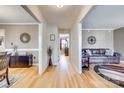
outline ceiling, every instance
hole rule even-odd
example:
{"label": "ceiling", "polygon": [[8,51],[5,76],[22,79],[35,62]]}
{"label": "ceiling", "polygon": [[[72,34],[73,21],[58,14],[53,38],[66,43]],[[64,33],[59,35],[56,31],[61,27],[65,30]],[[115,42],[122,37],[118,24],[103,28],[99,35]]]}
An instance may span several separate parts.
{"label": "ceiling", "polygon": [[36,23],[36,20],[30,15],[28,15],[30,14],[26,12],[21,6],[17,5],[0,5],[0,23]]}
{"label": "ceiling", "polygon": [[124,5],[100,5],[93,7],[89,12],[82,21],[83,25],[82,23],[83,29],[115,29],[117,28],[124,27]]}
{"label": "ceiling", "polygon": [[59,8],[55,5],[40,5],[40,9],[44,18],[48,23],[55,24],[57,25],[59,29],[69,29],[73,24],[76,20],[79,14],[80,13],[83,6],[75,5],[65,5],[64,7],[60,8]]}

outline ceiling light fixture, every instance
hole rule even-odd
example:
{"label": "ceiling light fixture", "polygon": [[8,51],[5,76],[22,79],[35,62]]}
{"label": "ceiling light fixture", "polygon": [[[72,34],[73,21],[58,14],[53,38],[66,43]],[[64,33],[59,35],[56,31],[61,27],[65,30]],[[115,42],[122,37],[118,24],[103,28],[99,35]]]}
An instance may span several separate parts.
{"label": "ceiling light fixture", "polygon": [[57,5],[58,8],[62,8],[64,6],[62,5]]}

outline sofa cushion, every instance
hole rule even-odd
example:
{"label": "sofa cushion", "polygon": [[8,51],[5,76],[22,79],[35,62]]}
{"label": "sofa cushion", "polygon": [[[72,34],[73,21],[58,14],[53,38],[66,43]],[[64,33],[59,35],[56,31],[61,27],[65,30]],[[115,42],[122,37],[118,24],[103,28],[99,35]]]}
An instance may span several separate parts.
{"label": "sofa cushion", "polygon": [[88,50],[90,49],[86,50],[87,54],[91,56],[92,54],[90,50]]}
{"label": "sofa cushion", "polygon": [[105,55],[109,55],[113,56],[113,54],[111,50],[106,50]]}
{"label": "sofa cushion", "polygon": [[100,54],[105,55],[106,50],[104,49],[99,50],[100,52]]}
{"label": "sofa cushion", "polygon": [[101,57],[106,55],[100,54],[94,54],[89,57]]}
{"label": "sofa cushion", "polygon": [[93,51],[92,49],[92,54],[99,54],[99,50],[95,49]]}

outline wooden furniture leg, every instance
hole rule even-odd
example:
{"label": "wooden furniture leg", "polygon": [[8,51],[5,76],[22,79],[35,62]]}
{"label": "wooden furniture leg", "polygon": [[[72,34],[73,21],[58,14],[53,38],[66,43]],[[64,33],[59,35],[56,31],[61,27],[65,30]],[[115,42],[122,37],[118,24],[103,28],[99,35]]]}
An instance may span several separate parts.
{"label": "wooden furniture leg", "polygon": [[7,67],[6,76],[6,80],[8,85],[10,85],[8,74],[8,69]]}

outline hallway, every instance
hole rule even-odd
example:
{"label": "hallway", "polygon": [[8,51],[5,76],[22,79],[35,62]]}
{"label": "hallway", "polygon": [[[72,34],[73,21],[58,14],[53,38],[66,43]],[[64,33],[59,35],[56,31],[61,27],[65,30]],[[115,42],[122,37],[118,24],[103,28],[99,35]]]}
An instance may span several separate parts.
{"label": "hallway", "polygon": [[93,70],[87,71],[81,74],[81,75],[76,72],[72,65],[69,61],[69,58],[62,55],[60,59],[61,59],[58,65],[58,66],[49,67],[44,73],[42,76],[38,75],[37,71],[37,67],[35,66],[34,66],[30,68],[14,68],[10,69],[10,74],[20,74],[20,76],[16,83],[11,87],[19,87],[17,88],[24,87],[42,87],[47,87],[52,88],[50,87],[57,88],[65,88],[70,87],[81,88],[79,87],[87,88],[102,87],[107,87],[105,88],[112,87],[120,87],[102,78],[96,74]]}

